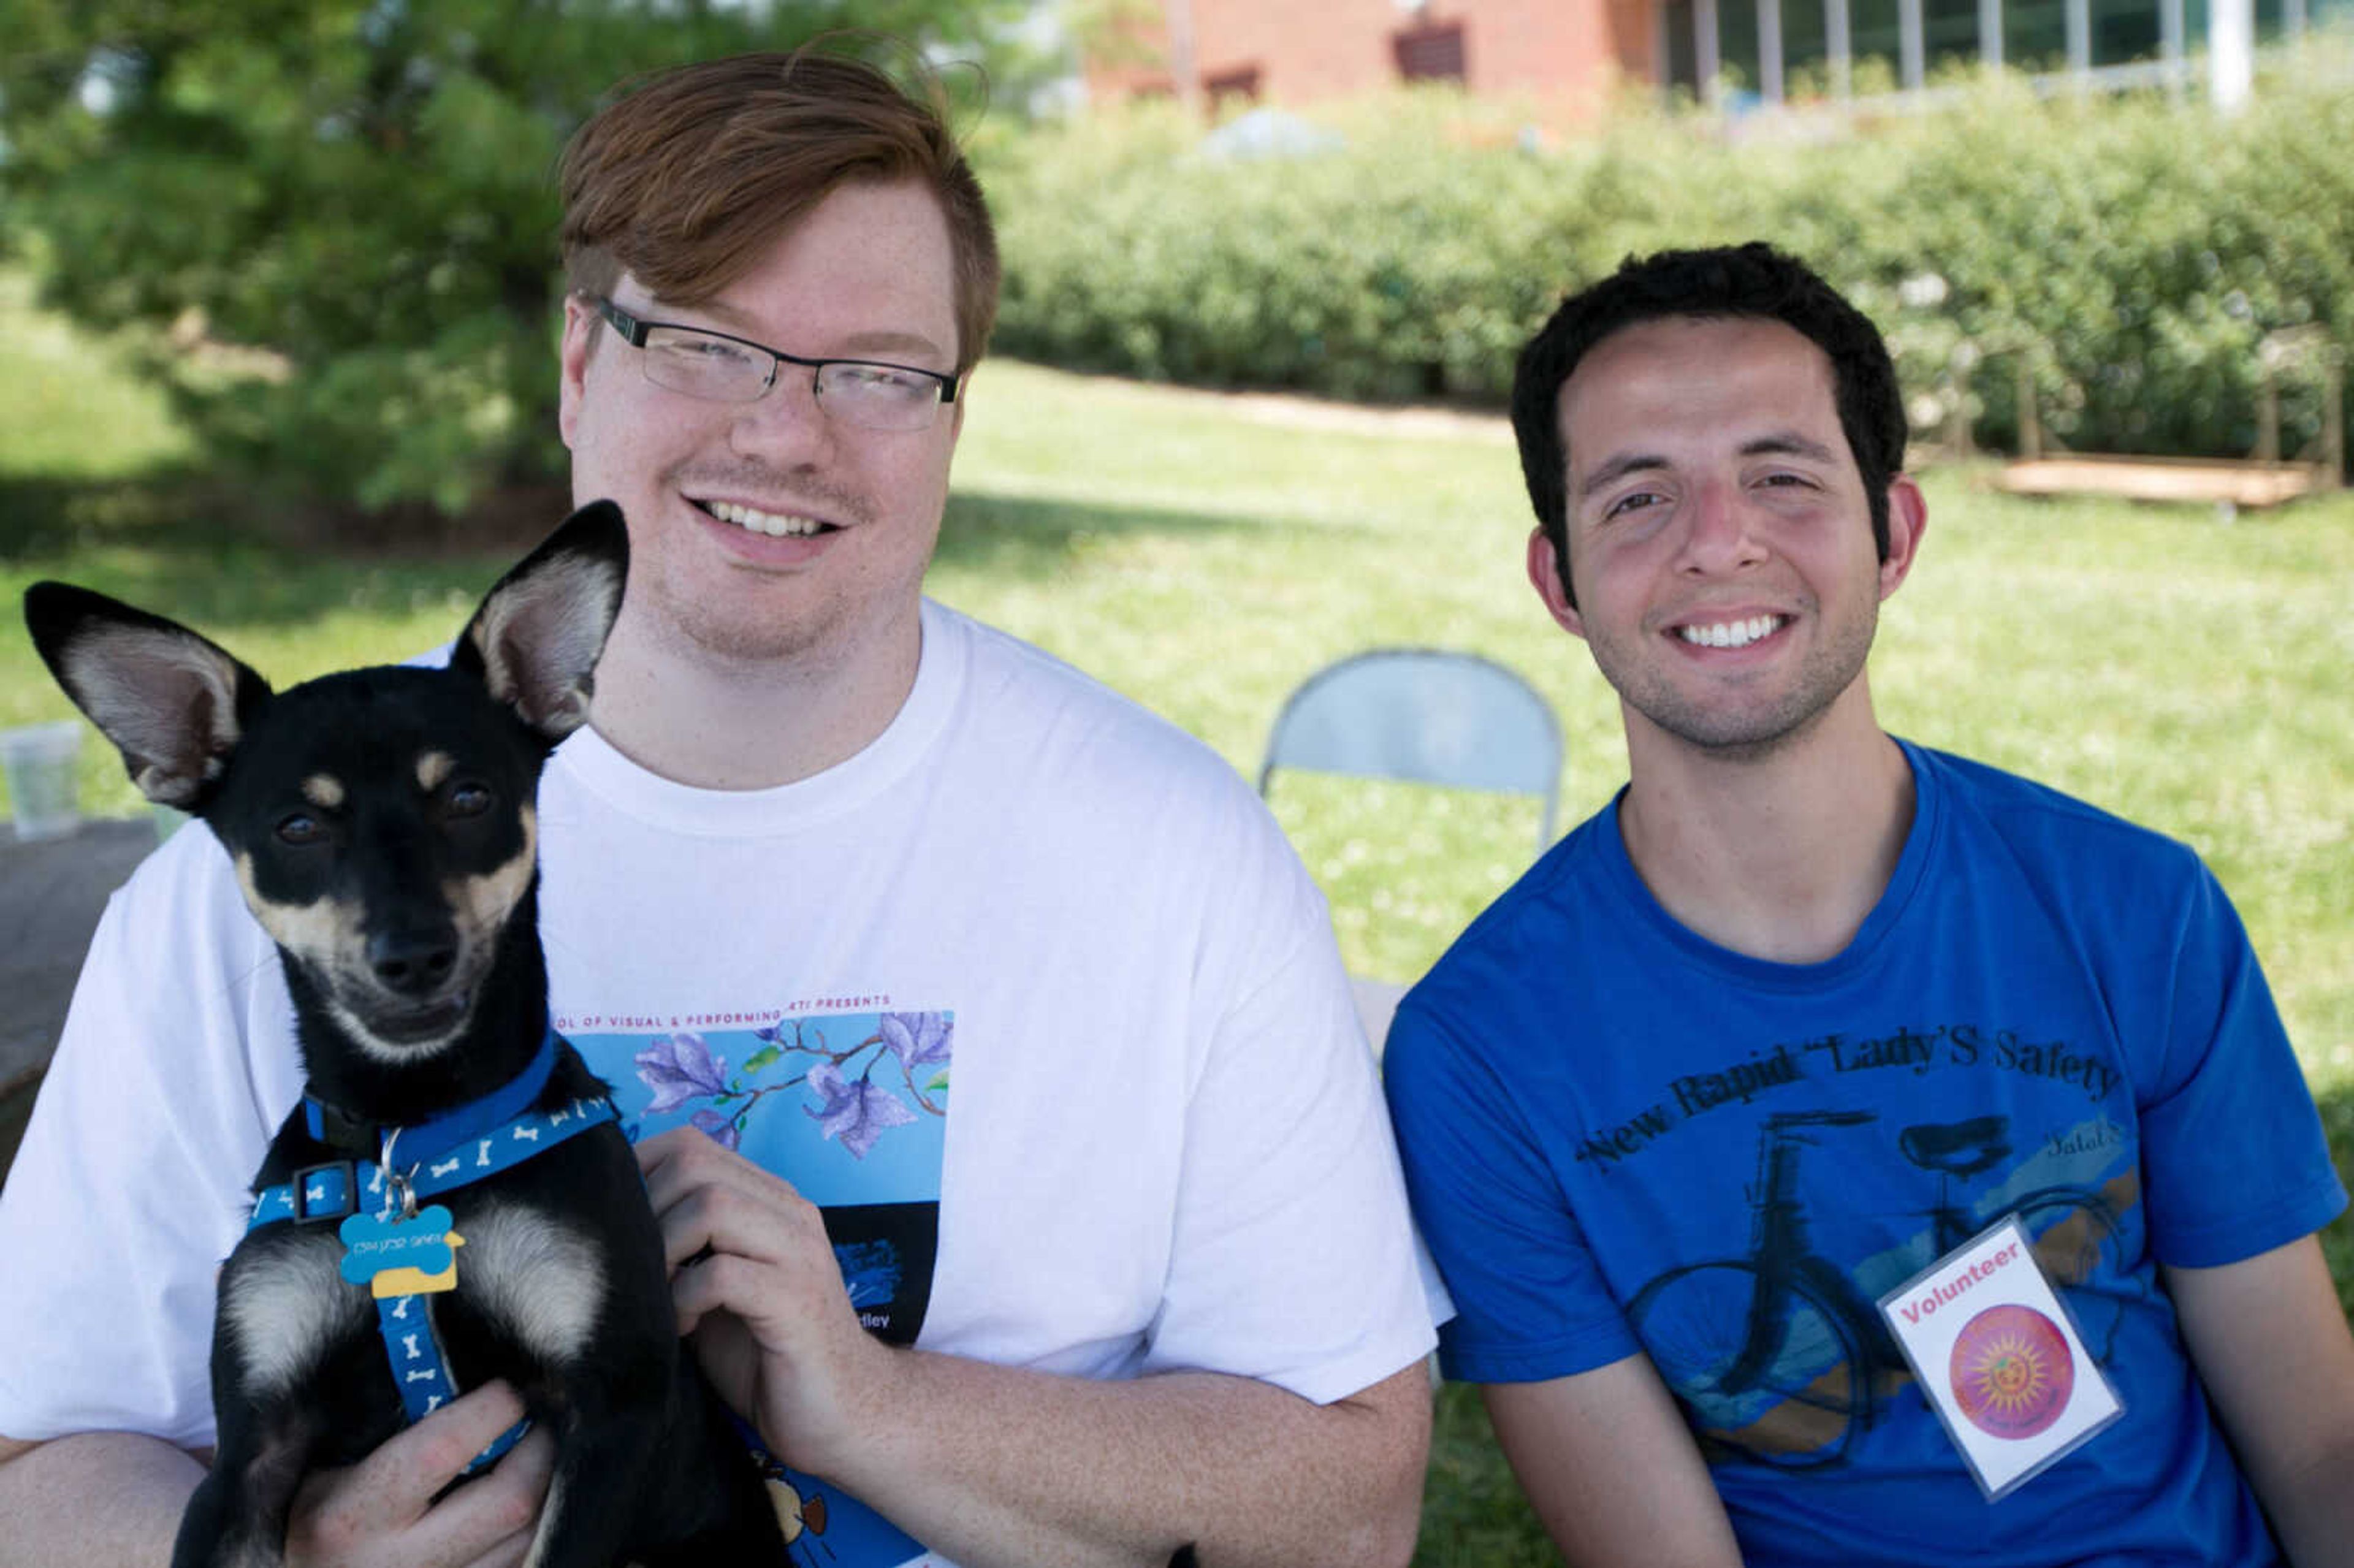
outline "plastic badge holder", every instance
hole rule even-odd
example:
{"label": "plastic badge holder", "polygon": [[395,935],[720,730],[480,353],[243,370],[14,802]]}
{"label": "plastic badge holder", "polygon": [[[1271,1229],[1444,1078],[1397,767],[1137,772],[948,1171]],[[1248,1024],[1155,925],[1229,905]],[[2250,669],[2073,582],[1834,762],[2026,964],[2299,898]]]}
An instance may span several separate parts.
{"label": "plastic badge holder", "polygon": [[2031,1240],[2015,1215],[2007,1217],[1880,1299],[1879,1307],[1927,1398],[1989,1503],[1998,1500],[2077,1448],[2124,1413],[2122,1402],[2086,1349],[2071,1315],[2034,1258]]}

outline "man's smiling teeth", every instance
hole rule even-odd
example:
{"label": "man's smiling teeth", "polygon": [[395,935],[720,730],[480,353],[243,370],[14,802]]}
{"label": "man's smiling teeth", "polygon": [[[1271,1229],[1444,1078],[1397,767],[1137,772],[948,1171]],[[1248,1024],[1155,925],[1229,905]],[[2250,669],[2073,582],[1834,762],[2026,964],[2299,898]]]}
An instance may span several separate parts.
{"label": "man's smiling teeth", "polygon": [[721,502],[704,503],[705,509],[719,519],[769,536],[813,535],[824,525],[814,519],[777,515],[735,503]]}
{"label": "man's smiling teeth", "polygon": [[1678,635],[1688,643],[1714,648],[1738,648],[1749,645],[1771,633],[1782,623],[1782,618],[1772,615],[1760,615],[1740,621],[1683,626],[1677,629]]}

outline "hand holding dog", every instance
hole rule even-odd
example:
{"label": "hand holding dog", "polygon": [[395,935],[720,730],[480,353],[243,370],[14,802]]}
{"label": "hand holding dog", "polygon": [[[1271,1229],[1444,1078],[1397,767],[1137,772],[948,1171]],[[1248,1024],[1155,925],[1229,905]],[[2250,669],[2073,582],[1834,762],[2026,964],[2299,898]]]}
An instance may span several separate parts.
{"label": "hand holding dog", "polygon": [[835,1475],[846,1446],[870,1428],[872,1404],[891,1373],[894,1352],[859,1325],[818,1209],[788,1183],[690,1128],[680,1128],[638,1145],[639,1161],[663,1237],[681,1334],[692,1334],[697,1359],[723,1398],[753,1423],[778,1457],[811,1473]]}
{"label": "hand holding dog", "polygon": [[285,1563],[299,1568],[512,1568],[527,1555],[552,1473],[556,1447],[546,1431],[535,1429],[485,1474],[436,1504],[433,1499],[480,1451],[524,1414],[522,1400],[509,1384],[492,1382],[389,1439],[355,1467],[311,1474],[296,1495],[288,1527]]}

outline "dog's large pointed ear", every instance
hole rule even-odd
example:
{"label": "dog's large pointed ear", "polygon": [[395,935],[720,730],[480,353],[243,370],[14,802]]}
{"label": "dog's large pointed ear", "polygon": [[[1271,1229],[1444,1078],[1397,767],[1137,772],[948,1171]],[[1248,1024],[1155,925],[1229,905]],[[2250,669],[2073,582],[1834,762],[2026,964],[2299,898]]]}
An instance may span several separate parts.
{"label": "dog's large pointed ear", "polygon": [[72,700],[120,751],[133,781],[151,801],[195,811],[225,768],[228,758],[271,693],[264,679],[213,642],[183,626],[98,593],[58,582],[39,582],[26,590],[23,611],[37,651]]}
{"label": "dog's large pointed ear", "polygon": [[525,723],[554,743],[578,728],[588,716],[593,671],[621,604],[629,549],[622,514],[616,503],[601,500],[580,508],[492,588],[453,649],[451,666],[481,678],[493,698],[512,707]]}

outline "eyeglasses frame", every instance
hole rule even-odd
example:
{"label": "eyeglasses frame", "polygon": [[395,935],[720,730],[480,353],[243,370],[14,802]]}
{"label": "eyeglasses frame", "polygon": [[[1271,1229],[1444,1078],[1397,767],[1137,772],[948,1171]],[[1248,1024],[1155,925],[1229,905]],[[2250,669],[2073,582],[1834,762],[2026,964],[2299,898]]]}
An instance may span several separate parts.
{"label": "eyeglasses frame", "polygon": [[605,295],[588,295],[601,317],[631,347],[643,351],[648,334],[655,329],[677,330],[718,338],[769,355],[773,363],[758,395],[742,401],[745,406],[758,401],[775,387],[779,365],[789,364],[812,370],[812,393],[815,397],[817,377],[825,366],[836,364],[867,366],[921,376],[940,384],[939,405],[954,404],[960,387],[961,376],[892,362],[854,357],[811,357],[797,355],[735,334],[687,323],[648,320],[628,311]]}

